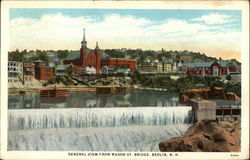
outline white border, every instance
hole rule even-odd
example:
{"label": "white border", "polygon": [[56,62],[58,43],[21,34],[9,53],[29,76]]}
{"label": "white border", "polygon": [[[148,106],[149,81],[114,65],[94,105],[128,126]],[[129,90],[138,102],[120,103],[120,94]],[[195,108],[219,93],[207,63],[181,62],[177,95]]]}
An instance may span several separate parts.
{"label": "white border", "polygon": [[[1,107],[1,159],[101,159],[160,159],[212,159],[248,159],[249,155],[249,36],[249,6],[248,1],[175,1],[100,1],[83,1],[85,2],[77,1],[29,1],[2,1],[1,6],[1,65],[0,63],[1,70],[1,89],[0,93],[1,97],[0,101]],[[242,121],[241,152],[237,153],[240,156],[234,157],[230,156],[233,152],[227,153],[216,153],[200,152],[196,153],[190,152],[178,152],[179,156],[177,157],[133,157],[112,157],[68,156],[68,152],[46,152],[42,151],[38,152],[28,151],[7,151],[7,101],[8,97],[7,78],[7,53],[9,49],[8,45],[9,43],[9,12],[9,8],[120,8],[133,9],[143,8],[152,9],[220,9],[227,10],[231,9],[238,10],[242,10],[242,34],[241,41],[242,39],[241,48],[242,74]]]}

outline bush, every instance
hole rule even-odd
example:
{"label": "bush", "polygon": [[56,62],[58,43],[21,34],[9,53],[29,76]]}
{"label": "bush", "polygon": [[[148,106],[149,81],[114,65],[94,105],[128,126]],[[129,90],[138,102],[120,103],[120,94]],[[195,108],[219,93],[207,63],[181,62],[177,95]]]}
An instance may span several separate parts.
{"label": "bush", "polygon": [[[176,92],[180,92],[185,90],[194,89],[206,88],[219,87],[223,88],[226,92],[233,92],[239,96],[241,96],[241,83],[235,84],[229,84],[231,83],[226,84],[222,81],[220,77],[194,77],[190,76],[186,77],[183,77],[177,80],[171,80],[168,76],[162,77],[160,77],[156,75],[150,76],[140,75],[140,81],[137,80],[137,84],[139,82],[140,85],[144,87],[157,88],[163,88],[169,90],[167,91]],[[133,74],[132,78],[135,83],[136,81],[136,76],[134,75]]]}

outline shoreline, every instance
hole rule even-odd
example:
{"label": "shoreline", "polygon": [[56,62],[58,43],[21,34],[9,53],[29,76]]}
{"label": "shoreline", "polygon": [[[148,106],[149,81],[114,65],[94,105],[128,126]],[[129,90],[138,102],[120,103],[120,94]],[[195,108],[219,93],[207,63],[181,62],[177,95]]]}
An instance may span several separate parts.
{"label": "shoreline", "polygon": [[[94,86],[90,87],[84,86],[66,86],[64,87],[57,87],[56,88],[60,89],[66,89],[70,92],[79,91],[83,91],[89,92],[87,91],[94,92],[95,90],[95,88],[102,88],[108,87],[106,88],[113,87],[122,87],[131,88],[139,90],[154,91],[168,91],[167,89],[159,88],[140,87],[134,86]],[[20,87],[18,88],[8,88],[8,95],[11,96],[20,94],[21,91],[25,91],[24,92],[29,94],[30,93],[34,93],[39,92],[40,89],[49,88],[55,88],[56,87],[40,87],[39,88],[33,87]]]}

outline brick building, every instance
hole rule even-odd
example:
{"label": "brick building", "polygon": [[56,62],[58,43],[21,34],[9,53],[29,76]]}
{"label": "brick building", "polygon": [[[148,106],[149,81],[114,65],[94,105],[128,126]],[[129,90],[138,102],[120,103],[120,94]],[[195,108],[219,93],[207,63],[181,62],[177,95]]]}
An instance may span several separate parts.
{"label": "brick building", "polygon": [[200,76],[223,76],[231,74],[229,73],[237,72],[237,67],[235,65],[227,63],[228,62],[200,62],[196,63],[191,63],[188,65],[186,73],[189,75]]}
{"label": "brick building", "polygon": [[34,63],[28,61],[24,61],[23,64],[23,68],[24,82],[31,81],[32,81],[35,76],[35,67]]}
{"label": "brick building", "polygon": [[126,67],[130,69],[130,71],[133,71],[131,72],[135,71],[136,67],[136,61],[134,60],[129,59],[113,58],[109,58],[105,59],[101,59],[101,65],[102,67],[106,66],[113,67],[113,68],[117,66],[122,67]]}
{"label": "brick building", "polygon": [[39,80],[48,80],[53,79],[54,73],[53,68],[46,66],[44,62],[39,60],[38,60],[34,62],[35,64],[35,78]]}
{"label": "brick building", "polygon": [[85,31],[84,29],[83,41],[82,39],[81,45],[80,54],[79,51],[71,51],[69,55],[63,62],[65,65],[72,64],[73,64],[74,68],[74,72],[76,75],[77,69],[78,67],[95,68],[96,75],[101,73],[101,68],[105,66],[115,67],[116,66],[128,66],[132,72],[133,71],[134,71],[136,67],[136,62],[135,60],[121,59],[115,59],[109,58],[102,56],[101,50],[99,48],[98,43],[96,43],[96,46],[94,50],[87,48],[87,42],[85,36]]}

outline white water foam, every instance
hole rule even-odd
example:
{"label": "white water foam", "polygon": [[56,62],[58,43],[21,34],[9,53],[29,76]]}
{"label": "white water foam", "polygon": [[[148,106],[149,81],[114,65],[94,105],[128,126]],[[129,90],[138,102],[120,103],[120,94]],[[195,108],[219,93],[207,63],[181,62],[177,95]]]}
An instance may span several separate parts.
{"label": "white water foam", "polygon": [[139,107],[117,108],[71,108],[57,109],[28,109],[8,110],[8,130],[23,130],[36,129],[59,128],[75,128],[98,127],[111,127],[133,125],[168,125],[189,123],[192,116],[190,115],[191,110],[191,106],[180,107]]}
{"label": "white water foam", "polygon": [[159,151],[158,144],[162,141],[174,137],[179,136],[184,133],[187,129],[188,125],[172,125],[168,126],[132,126],[97,128],[82,128],[52,129],[30,130],[26,130],[8,131],[8,150],[31,151]]}

